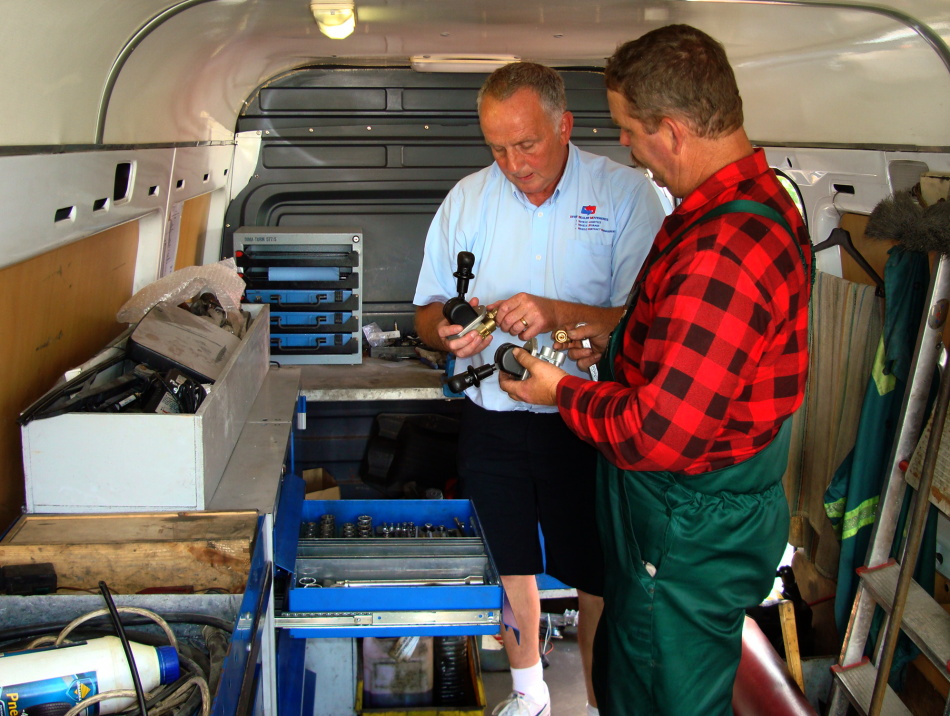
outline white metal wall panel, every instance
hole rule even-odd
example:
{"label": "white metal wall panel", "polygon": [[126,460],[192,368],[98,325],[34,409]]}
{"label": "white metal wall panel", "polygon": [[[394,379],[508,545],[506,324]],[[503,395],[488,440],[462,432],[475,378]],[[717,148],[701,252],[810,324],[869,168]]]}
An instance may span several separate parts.
{"label": "white metal wall panel", "polygon": [[[164,219],[170,205],[206,193],[227,188],[233,152],[233,144],[201,147],[166,148],[10,156],[0,157],[0,267],[14,264],[52,249],[131,220],[152,216],[160,221],[152,231],[140,231],[140,248],[135,282],[136,288],[157,278]],[[125,200],[113,202],[116,164],[132,163],[131,187]],[[208,219],[212,226],[221,227],[225,190],[215,216]],[[221,234],[214,233],[207,242],[217,253]],[[71,209],[71,218],[55,221],[57,210]],[[104,208],[95,211],[96,202],[107,199]]]}
{"label": "white metal wall panel", "polygon": [[[473,2],[357,0],[357,30],[351,37],[337,42],[321,36],[303,0],[217,0],[213,2],[154,0],[79,0],[69,3],[0,0],[4,18],[0,33],[5,101],[0,120],[6,145],[91,144],[96,138],[98,109],[112,67],[141,27],[170,7],[183,8],[142,40],[119,71],[104,125],[104,143],[127,144],[205,141],[230,138],[243,102],[255,88],[280,72],[311,63],[405,64],[410,55],[446,52],[512,54],[553,64],[602,64],[618,43],[670,21],[693,23],[724,41],[735,65],[746,102],[750,134],[760,141],[924,146],[950,146],[950,73],[932,48],[903,23],[866,9],[745,2],[686,2],[682,0],[606,0],[593,4],[562,0],[518,3],[502,0]],[[893,0],[894,6],[950,39],[950,4],[942,0]]]}
{"label": "white metal wall panel", "polygon": [[112,64],[136,29],[162,9],[176,4],[175,0],[76,0],[72,2],[0,0],[0,75],[4,100],[0,109],[1,143],[9,145],[62,145],[91,143],[94,139],[100,97]]}

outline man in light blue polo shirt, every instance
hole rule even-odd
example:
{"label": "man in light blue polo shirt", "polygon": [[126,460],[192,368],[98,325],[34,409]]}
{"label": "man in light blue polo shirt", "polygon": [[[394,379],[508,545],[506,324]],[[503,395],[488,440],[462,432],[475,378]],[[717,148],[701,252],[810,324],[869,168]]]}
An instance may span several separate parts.
{"label": "man in light blue polo shirt", "polygon": [[[517,346],[534,337],[542,345],[553,346],[552,331],[582,321],[613,327],[666,212],[654,187],[641,172],[580,150],[569,142],[574,118],[567,110],[563,81],[555,70],[532,63],[513,63],[493,72],[478,92],[480,128],[496,162],[460,181],[449,193],[431,223],[415,296],[417,332],[426,344],[455,354],[457,372],[494,361],[493,337],[483,338],[475,331],[451,340],[463,327],[449,324],[442,314],[443,302],[457,295],[455,272],[460,250],[475,254],[474,274],[465,297],[495,309],[499,332],[514,335]],[[521,633],[520,643],[510,629],[502,633],[512,672],[514,693],[493,712],[502,716],[545,716],[551,712],[538,649],[540,602],[535,575],[544,571],[578,590],[579,614],[578,636],[591,714],[597,714],[590,679],[592,640],[602,608],[603,565],[594,522],[594,450],[567,430],[555,409],[514,402],[498,387],[497,375],[466,391],[459,440],[459,467],[463,496],[473,500]],[[562,367],[578,376],[582,374],[569,359]],[[537,532],[539,523],[544,535],[544,555]]]}

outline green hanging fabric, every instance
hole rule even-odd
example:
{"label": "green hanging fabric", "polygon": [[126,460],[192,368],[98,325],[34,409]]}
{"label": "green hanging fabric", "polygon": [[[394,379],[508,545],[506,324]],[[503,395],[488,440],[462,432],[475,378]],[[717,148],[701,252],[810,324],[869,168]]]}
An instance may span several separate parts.
{"label": "green hanging fabric", "polygon": [[[836,624],[841,635],[846,629],[858,582],[855,569],[864,564],[880,496],[887,474],[889,454],[899,425],[901,407],[912,361],[929,279],[929,268],[926,255],[895,247],[890,250],[885,272],[886,311],[883,334],[865,396],[854,448],[838,469],[825,494],[825,511],[840,534],[841,546],[835,605]],[[919,563],[920,583],[932,585],[935,566],[933,560],[934,550],[926,546],[935,540],[935,533],[926,533]]]}

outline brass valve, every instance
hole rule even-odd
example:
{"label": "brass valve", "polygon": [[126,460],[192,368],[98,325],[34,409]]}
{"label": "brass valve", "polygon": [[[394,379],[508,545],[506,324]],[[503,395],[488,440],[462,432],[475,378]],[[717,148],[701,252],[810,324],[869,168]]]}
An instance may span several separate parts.
{"label": "brass valve", "polygon": [[482,338],[487,338],[497,327],[495,320],[494,320],[497,314],[497,309],[491,309],[493,310],[488,310],[482,318],[482,322],[476,330]]}

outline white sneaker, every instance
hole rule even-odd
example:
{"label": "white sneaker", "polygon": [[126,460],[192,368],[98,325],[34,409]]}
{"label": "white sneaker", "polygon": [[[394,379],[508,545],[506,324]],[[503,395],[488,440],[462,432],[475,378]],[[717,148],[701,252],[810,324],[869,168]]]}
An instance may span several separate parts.
{"label": "white sneaker", "polygon": [[550,716],[551,712],[549,702],[539,704],[520,692],[515,691],[505,700],[497,705],[492,712],[492,716]]}

